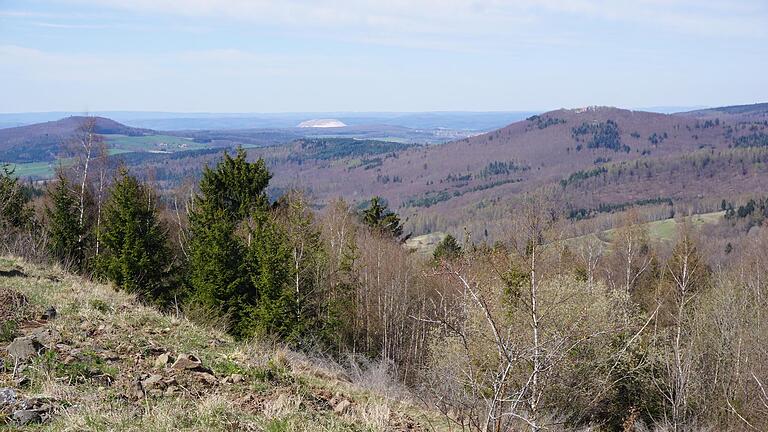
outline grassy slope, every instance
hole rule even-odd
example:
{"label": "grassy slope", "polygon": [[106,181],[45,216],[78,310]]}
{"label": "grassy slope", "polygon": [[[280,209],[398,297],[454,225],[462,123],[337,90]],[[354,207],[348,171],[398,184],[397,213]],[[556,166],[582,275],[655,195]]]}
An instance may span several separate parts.
{"label": "grassy slope", "polygon": [[431,256],[439,243],[446,237],[446,233],[438,232],[412,237],[405,242],[406,247],[414,250],[418,253],[425,256]]}
{"label": "grassy slope", "polygon": [[[350,382],[339,367],[325,361],[326,367],[319,367],[302,355],[253,341],[238,343],[223,333],[196,325],[184,318],[160,314],[155,309],[138,304],[133,297],[106,286],[89,282],[58,270],[32,265],[15,258],[2,258],[0,269],[20,268],[27,277],[0,276],[0,289],[13,289],[26,295],[37,314],[52,305],[59,310],[58,318],[43,325],[60,333],[59,344],[51,343],[49,352],[34,360],[22,373],[32,381],[25,387],[17,390],[25,397],[37,396],[55,398],[63,406],[52,421],[39,429],[49,431],[265,430],[270,431],[318,430],[337,431],[422,430],[421,424],[434,423],[410,402],[383,397],[380,393]],[[194,373],[153,366],[158,355],[165,352],[172,354],[190,353],[200,357],[203,365],[211,369],[219,382],[210,385],[199,380]],[[175,377],[178,391],[173,395],[135,397],[131,391],[137,376],[160,373],[164,378]],[[15,387],[10,371],[0,368],[0,387]],[[245,375],[245,382],[237,384],[225,384],[219,381],[233,373]],[[351,402],[351,407],[342,414],[333,411],[341,399]],[[63,359],[77,350],[81,350],[75,362]],[[113,382],[107,386],[107,375]]]}
{"label": "grassy slope", "polygon": [[[52,178],[59,163],[63,164],[65,167],[72,164],[73,159],[60,159],[54,162],[31,162],[27,163],[11,164],[14,170],[14,174],[18,177],[28,177],[32,176],[44,178]],[[131,152],[131,150],[112,148],[108,151],[110,155],[117,155]]]}
{"label": "grassy slope", "polygon": [[[664,220],[649,222],[642,225],[647,229],[649,240],[656,242],[670,242],[674,241],[678,231],[678,225],[682,222],[677,219],[666,219]],[[697,228],[706,224],[713,224],[719,222],[725,213],[721,211],[711,213],[699,214],[684,218],[688,222],[693,226]],[[605,246],[609,246],[616,229],[612,229],[596,233],[578,237],[567,240],[570,243],[578,243],[590,237],[597,237]]]}
{"label": "grassy slope", "polygon": [[[675,219],[665,219],[665,220],[650,222],[643,225],[648,231],[649,240],[656,242],[674,242],[678,229],[679,220]],[[435,248],[445,236],[447,234],[440,232],[439,232],[412,237],[406,241],[406,246],[425,256],[429,256],[433,253]],[[685,218],[687,221],[691,222],[694,227],[699,227],[706,224],[713,224],[718,222],[722,219],[724,212],[717,212],[700,214]],[[612,229],[565,240],[570,244],[576,244],[590,237],[597,237],[606,247],[609,246],[616,229]]]}
{"label": "grassy slope", "polygon": [[[174,151],[179,151],[181,145],[186,146],[180,150],[188,149],[197,149],[210,147],[202,144],[196,143],[190,139],[176,136],[162,135],[130,136],[114,134],[112,135],[105,135],[105,138],[110,147],[130,151],[145,151],[160,150],[173,152]],[[159,147],[162,142],[167,147]]]}

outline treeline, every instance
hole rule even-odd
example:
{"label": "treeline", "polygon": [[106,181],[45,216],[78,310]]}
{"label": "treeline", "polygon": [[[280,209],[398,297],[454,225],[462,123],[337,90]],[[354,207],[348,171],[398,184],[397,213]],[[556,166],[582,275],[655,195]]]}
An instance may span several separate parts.
{"label": "treeline", "polygon": [[746,203],[735,208],[733,203],[723,200],[721,204],[721,209],[725,211],[725,219],[734,223],[743,222],[745,232],[754,226],[762,226],[766,219],[768,219],[768,198],[763,199],[749,199]]}
{"label": "treeline", "polygon": [[[88,159],[89,175],[83,176],[86,163],[59,172],[57,178],[34,206],[8,166],[0,177],[0,188],[6,253],[23,253],[30,258],[57,262],[71,271],[112,282],[116,288],[136,294],[142,300],[164,309],[184,310],[189,316],[216,322],[237,337],[269,336],[293,345],[379,355],[372,318],[351,316],[350,305],[357,303],[359,277],[366,277],[370,261],[361,258],[362,240],[384,244],[376,248],[400,249],[399,238],[403,234],[400,219],[375,197],[361,213],[340,202],[320,221],[300,194],[291,192],[271,203],[265,192],[271,177],[263,161],[248,162],[242,149],[234,156],[225,153],[218,165],[204,168],[200,182],[185,202],[161,202],[155,190],[120,165],[112,174],[106,160]],[[23,237],[34,242],[16,245],[10,240]]]}
{"label": "treeline", "polygon": [[304,138],[296,141],[295,146],[298,151],[288,156],[288,160],[293,162],[300,163],[308,159],[324,160],[337,159],[349,157],[359,157],[389,153],[393,153],[413,147],[413,145],[389,141],[369,140],[350,138]]}
{"label": "treeline", "polygon": [[636,200],[631,202],[617,203],[601,203],[595,208],[581,208],[568,210],[567,218],[571,220],[576,221],[587,219],[599,213],[610,213],[624,211],[639,206],[643,206],[665,204],[670,207],[668,218],[672,218],[675,216],[673,207],[673,200],[670,198],[664,198],[658,197],[656,198]]}

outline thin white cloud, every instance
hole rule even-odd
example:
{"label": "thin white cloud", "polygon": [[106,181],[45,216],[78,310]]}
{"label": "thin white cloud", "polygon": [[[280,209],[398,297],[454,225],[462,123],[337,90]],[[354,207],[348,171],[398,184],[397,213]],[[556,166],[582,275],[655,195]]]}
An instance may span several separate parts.
{"label": "thin white cloud", "polygon": [[660,28],[697,35],[765,36],[768,19],[768,9],[762,0],[742,0],[738,1],[710,0],[469,0],[279,0],[61,0],[66,2],[89,3],[95,6],[142,12],[153,12],[192,17],[212,17],[255,22],[270,25],[317,28],[345,28],[352,31],[399,33],[448,33],[473,34],[514,32],[515,26],[535,20],[546,21],[544,15],[554,13],[572,15],[574,20],[582,17],[633,23],[650,28]]}
{"label": "thin white cloud", "polygon": [[39,27],[59,29],[103,29],[111,27],[103,24],[65,24],[61,23],[41,22],[32,22],[32,24]]}

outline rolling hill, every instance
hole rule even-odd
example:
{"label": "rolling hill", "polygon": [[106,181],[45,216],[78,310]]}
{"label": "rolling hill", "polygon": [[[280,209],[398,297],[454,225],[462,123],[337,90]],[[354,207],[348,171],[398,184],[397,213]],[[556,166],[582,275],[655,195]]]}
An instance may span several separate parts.
{"label": "rolling hill", "polygon": [[[87,117],[72,116],[60,120],[10,128],[0,129],[0,160],[10,162],[37,162],[54,160],[61,154],[63,147],[74,138]],[[119,135],[133,137],[157,134],[153,130],[129,127],[110,119],[101,117],[94,117],[95,123],[94,131],[99,134],[106,135]]]}
{"label": "rolling hill", "polygon": [[410,221],[417,234],[473,224],[476,232],[492,221],[502,219],[506,202],[520,193],[543,187],[553,188],[578,217],[625,207],[633,204],[694,203],[706,195],[710,200],[764,190],[768,185],[766,166],[768,159],[768,124],[736,116],[703,120],[689,115],[671,115],[603,107],[562,109],[531,117],[498,130],[436,146],[421,146],[367,158],[339,158],[333,161],[305,159],[299,163],[273,149],[254,149],[253,156],[266,158],[275,176],[272,184],[279,188],[301,186],[322,203],[340,195],[352,201],[363,201],[374,195],[381,195]]}

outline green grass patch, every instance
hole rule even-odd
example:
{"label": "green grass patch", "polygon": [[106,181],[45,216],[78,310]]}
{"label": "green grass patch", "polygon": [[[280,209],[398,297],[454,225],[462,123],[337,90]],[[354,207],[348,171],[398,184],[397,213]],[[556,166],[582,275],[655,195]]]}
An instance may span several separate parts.
{"label": "green grass patch", "polygon": [[130,136],[113,134],[115,135],[105,135],[105,138],[110,147],[125,151],[166,151],[171,152],[195,149],[207,148],[208,146],[195,142],[188,138],[166,135]]}
{"label": "green grass patch", "polygon": [[[650,222],[643,224],[648,233],[649,240],[653,242],[673,242],[676,238],[681,220],[672,218],[663,220]],[[692,227],[697,229],[704,225],[716,223],[724,218],[724,211],[695,215],[684,218]],[[598,238],[606,247],[610,247],[610,244],[617,229],[608,230],[573,238],[566,241],[570,244],[576,245],[589,238]]]}

